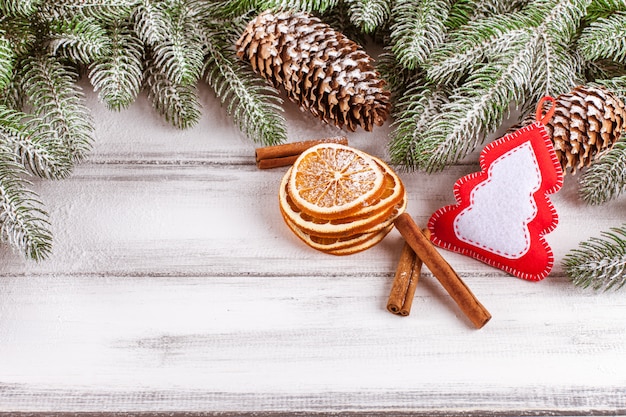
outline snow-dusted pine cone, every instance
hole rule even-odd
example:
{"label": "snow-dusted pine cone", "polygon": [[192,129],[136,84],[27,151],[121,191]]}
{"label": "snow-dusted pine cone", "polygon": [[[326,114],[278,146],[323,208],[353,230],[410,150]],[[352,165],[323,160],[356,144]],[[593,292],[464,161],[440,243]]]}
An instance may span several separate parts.
{"label": "snow-dusted pine cone", "polygon": [[[590,165],[597,156],[612,148],[613,144],[619,139],[622,131],[626,126],[626,106],[620,99],[607,89],[596,86],[580,86],[575,87],[570,93],[559,95],[556,99],[556,106],[554,116],[546,125],[546,129],[552,139],[557,156],[560,160],[564,174],[569,169],[573,174],[579,169]],[[508,133],[535,122],[534,113],[527,116],[522,123],[511,127]]]}
{"label": "snow-dusted pine cone", "polygon": [[610,149],[619,138],[626,122],[626,107],[621,100],[605,88],[592,86],[577,86],[571,92],[557,96],[554,116],[546,127],[552,138],[556,152],[564,171],[569,168],[574,172],[578,169],[589,166],[594,158],[603,151]]}
{"label": "snow-dusted pine cone", "polygon": [[382,125],[388,116],[390,109],[390,94],[373,65],[373,60],[358,45],[317,18],[302,12],[288,12],[272,13],[267,10],[251,21],[236,44],[238,57],[250,61],[253,69],[277,88],[282,86],[291,100],[299,104],[301,109],[308,110],[323,121],[354,131],[359,126],[370,132],[374,125]]}

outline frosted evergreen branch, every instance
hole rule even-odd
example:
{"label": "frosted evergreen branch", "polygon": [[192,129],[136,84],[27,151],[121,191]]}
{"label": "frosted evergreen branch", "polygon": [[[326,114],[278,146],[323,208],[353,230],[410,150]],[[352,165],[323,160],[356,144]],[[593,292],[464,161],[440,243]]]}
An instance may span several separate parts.
{"label": "frosted evergreen branch", "polygon": [[110,53],[95,61],[90,68],[89,75],[90,80],[101,101],[105,103],[109,109],[118,110],[126,108],[134,102],[142,87],[143,73],[143,57],[144,51],[142,42],[129,27],[124,24],[116,24],[109,29],[108,34],[111,41]]}
{"label": "frosted evergreen branch", "polygon": [[0,14],[7,16],[22,17],[26,17],[31,15],[36,12],[41,0],[0,0]]}
{"label": "frosted evergreen branch", "polygon": [[4,33],[0,32],[0,90],[6,88],[11,81],[13,75],[13,71],[15,58],[10,42],[4,35]]}
{"label": "frosted evergreen branch", "polygon": [[583,200],[589,204],[598,205],[614,199],[626,192],[626,141],[622,140],[615,144],[611,150],[598,160],[585,171],[580,181],[580,194]]}
{"label": "frosted evergreen branch", "polygon": [[586,59],[590,60],[609,59],[626,64],[626,12],[617,12],[606,18],[598,19],[583,30],[578,43],[580,52]]}
{"label": "frosted evergreen branch", "polygon": [[380,27],[382,27],[388,19],[391,7],[390,0],[345,0],[348,6],[348,11],[351,23],[366,33],[371,33]]}
{"label": "frosted evergreen branch", "polygon": [[333,8],[338,4],[339,0],[259,0],[257,3],[257,7],[261,10],[270,8],[275,9],[286,9],[302,11],[323,13]]}
{"label": "frosted evergreen branch", "polygon": [[396,121],[392,124],[392,131],[390,135],[389,150],[391,162],[407,170],[421,169],[422,160],[419,155],[419,145],[424,139],[425,132],[432,120],[441,110],[443,105],[448,102],[448,93],[444,88],[431,85],[426,85],[420,80],[409,87],[405,94],[396,104],[392,115]]}
{"label": "frosted evergreen branch", "polygon": [[472,20],[477,20],[487,18],[496,15],[502,15],[520,11],[521,8],[527,4],[529,0],[513,0],[509,1],[493,0],[458,0],[453,2],[445,25],[450,29],[456,29],[468,23]]}
{"label": "frosted evergreen branch", "polygon": [[157,2],[153,0],[143,0],[140,5],[135,8],[132,16],[134,23],[134,29],[139,36],[146,45],[158,45],[159,43],[167,41],[171,30],[171,20],[168,19],[163,3]]}
{"label": "frosted evergreen branch", "polygon": [[56,0],[43,2],[39,9],[42,15],[52,20],[61,19],[65,19],[69,17],[90,18],[96,19],[103,23],[112,23],[127,20],[130,16],[134,8],[140,4],[142,0]]}
{"label": "frosted evergreen branch", "polygon": [[586,241],[580,243],[579,247],[570,251],[564,258],[563,265],[567,275],[576,286],[598,290],[621,289],[626,283],[626,223],[618,228],[612,228],[610,232],[602,232],[602,238],[593,237]]}
{"label": "frosted evergreen branch", "polygon": [[23,69],[22,87],[28,99],[28,104],[33,108],[33,113],[40,117],[44,122],[50,124],[57,133],[68,154],[73,161],[80,161],[85,158],[92,146],[94,133],[93,121],[90,113],[84,103],[84,96],[81,89],[75,82],[77,77],[75,73],[50,56],[37,56],[26,59]]}
{"label": "frosted evergreen branch", "polygon": [[287,137],[286,121],[282,115],[281,101],[276,90],[259,79],[247,66],[241,65],[229,51],[221,45],[219,39],[213,37],[213,43],[209,43],[209,55],[204,72],[206,82],[212,87],[221,103],[226,105],[226,110],[240,130],[253,140],[264,145],[272,145],[286,141]]}
{"label": "frosted evergreen branch", "polygon": [[67,177],[71,173],[72,165],[70,160],[52,127],[45,123],[40,119],[32,117],[23,113],[0,106],[0,129],[3,133],[2,136],[6,143],[14,152],[17,161],[26,167],[31,173],[42,178],[59,179]]}
{"label": "frosted evergreen branch", "polygon": [[530,99],[536,102],[544,95],[550,95],[555,97],[569,91],[575,86],[583,83],[582,66],[580,56],[573,52],[567,46],[555,41],[547,35],[547,33],[541,30],[535,30],[535,36],[538,41],[537,48],[537,52],[533,64],[534,72],[530,95]]}
{"label": "frosted evergreen branch", "polygon": [[534,48],[531,41],[526,37],[520,37],[509,53],[500,57],[498,61],[484,66],[472,74],[462,86],[455,90],[448,103],[443,105],[440,112],[423,135],[424,139],[416,145],[416,166],[423,167],[429,172],[442,169],[446,166],[463,158],[485,139],[486,135],[496,130],[500,125],[509,108],[510,103],[522,103],[526,90],[530,84],[532,71],[530,67],[533,59]]}
{"label": "frosted evergreen branch", "polygon": [[[23,167],[14,160],[13,150],[6,145],[6,140],[0,139],[0,241],[11,246],[26,256],[36,260],[40,260],[48,256],[51,250],[52,238],[49,228],[48,217],[34,192],[28,189],[29,183],[22,178],[26,173]],[[5,134],[0,130],[0,138]]]}
{"label": "frosted evergreen branch", "polygon": [[148,66],[144,76],[146,84],[148,87],[148,97],[156,111],[163,116],[167,122],[180,129],[184,129],[189,128],[197,124],[201,116],[201,107],[196,85],[183,85],[172,82],[167,75],[160,72],[156,65],[153,64]]}
{"label": "frosted evergreen branch", "polygon": [[50,33],[48,41],[48,47],[51,54],[63,56],[70,59],[73,63],[88,64],[109,53],[110,47],[110,41],[104,28],[97,24],[95,20],[74,18],[70,20],[58,20],[50,26]]}
{"label": "frosted evergreen branch", "polygon": [[523,13],[512,13],[505,18],[501,16],[490,17],[471,22],[457,30],[450,33],[450,39],[434,51],[425,64],[427,70],[428,78],[438,83],[448,84],[457,82],[475,67],[482,64],[489,56],[496,56],[507,51],[516,41],[521,36],[527,36],[528,28],[534,23]]}
{"label": "frosted evergreen branch", "polygon": [[594,20],[602,17],[606,17],[615,12],[620,11],[626,11],[626,1],[622,0],[592,0],[590,4],[587,9],[587,19]]}
{"label": "frosted evergreen branch", "polygon": [[626,103],[626,75],[620,76],[608,79],[599,79],[595,81],[595,84],[601,85],[605,87],[620,97],[621,100]]}
{"label": "frosted evergreen branch", "polygon": [[450,7],[450,0],[425,0],[418,2],[411,0],[397,0],[393,10],[393,16],[394,22],[391,28],[391,37],[392,49],[401,65],[409,69],[413,69],[422,66],[433,50],[443,42],[446,31],[445,24]]}
{"label": "frosted evergreen branch", "polygon": [[536,58],[532,65],[535,69],[533,78],[532,89],[530,96],[535,100],[546,94],[556,96],[567,92],[576,85],[583,82],[582,78],[582,65],[578,56],[572,52],[570,47],[572,43],[590,0],[570,0],[566,1],[546,1],[535,8],[530,6],[530,13],[544,13],[539,25],[533,29],[535,38],[538,39]]}
{"label": "frosted evergreen branch", "polygon": [[376,69],[387,84],[387,87],[392,94],[393,108],[392,112],[397,115],[402,112],[398,107],[400,100],[403,104],[408,101],[401,98],[407,95],[412,85],[422,84],[426,83],[424,71],[418,71],[410,70],[404,67],[398,62],[393,53],[388,50],[380,54],[376,62]]}
{"label": "frosted evergreen branch", "polygon": [[41,47],[36,32],[35,34],[36,28],[31,23],[30,19],[20,18],[6,18],[2,21],[1,26],[4,31],[4,36],[9,42],[10,47],[16,56],[20,56],[32,54],[33,51]]}
{"label": "frosted evergreen branch", "polygon": [[168,10],[166,17],[169,21],[168,28],[167,39],[157,44],[152,45],[154,61],[160,72],[166,75],[173,83],[188,85],[197,83],[200,77],[204,60],[203,47],[200,41],[201,33],[194,31],[194,21],[192,16],[188,14],[184,8],[177,7]]}

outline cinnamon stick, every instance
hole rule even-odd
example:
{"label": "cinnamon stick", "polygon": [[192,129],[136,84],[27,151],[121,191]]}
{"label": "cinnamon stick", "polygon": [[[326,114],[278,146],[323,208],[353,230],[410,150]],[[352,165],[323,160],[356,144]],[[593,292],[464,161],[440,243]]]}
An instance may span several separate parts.
{"label": "cinnamon stick", "polygon": [[348,141],[346,137],[340,137],[338,138],[329,138],[314,140],[309,140],[259,148],[255,149],[255,155],[257,167],[261,169],[266,169],[290,165],[294,163],[298,156],[307,149],[321,143],[335,143],[348,145]]}
{"label": "cinnamon stick", "polygon": [[422,261],[406,242],[403,247],[388,300],[387,308],[391,313],[407,317],[410,313],[417,285],[420,276],[422,265]]}
{"label": "cinnamon stick", "polygon": [[408,244],[439,281],[463,312],[470,320],[476,328],[481,328],[491,319],[491,315],[475,296],[450,265],[445,260],[430,241],[418,227],[409,214],[403,212],[395,221],[395,226]]}

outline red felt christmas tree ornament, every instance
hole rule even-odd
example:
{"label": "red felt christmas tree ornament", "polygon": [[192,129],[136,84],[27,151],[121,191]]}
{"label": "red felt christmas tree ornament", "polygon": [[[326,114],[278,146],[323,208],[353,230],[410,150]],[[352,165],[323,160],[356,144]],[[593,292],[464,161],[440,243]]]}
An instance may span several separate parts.
{"label": "red felt christmas tree ornament", "polygon": [[[523,279],[537,281],[546,277],[550,272],[554,263],[554,256],[544,236],[555,228],[558,222],[558,215],[548,196],[558,191],[563,184],[563,172],[552,143],[545,126],[554,114],[555,105],[553,97],[545,97],[538,103],[535,123],[507,135],[487,145],[480,154],[480,171],[461,178],[454,185],[455,204],[441,208],[432,215],[428,225],[433,243],[439,246],[477,259]],[[544,115],[544,107],[548,102],[552,104]]]}

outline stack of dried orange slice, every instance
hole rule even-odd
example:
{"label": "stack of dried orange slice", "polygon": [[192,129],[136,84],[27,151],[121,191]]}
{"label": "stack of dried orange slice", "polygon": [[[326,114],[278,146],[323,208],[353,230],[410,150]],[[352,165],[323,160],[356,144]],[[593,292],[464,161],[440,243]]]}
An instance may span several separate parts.
{"label": "stack of dried orange slice", "polygon": [[280,210],[286,223],[293,232],[308,245],[318,250],[335,255],[349,255],[366,249],[380,242],[393,227],[393,220],[404,211],[406,204],[406,191],[401,181],[391,168],[379,159],[359,150],[344,145],[332,143],[325,143],[310,148],[300,155],[281,182],[279,193]]}

